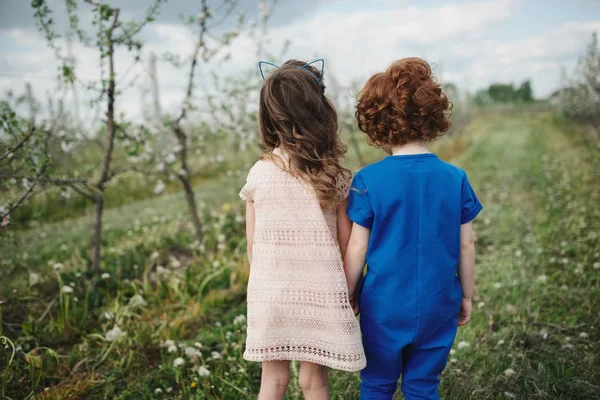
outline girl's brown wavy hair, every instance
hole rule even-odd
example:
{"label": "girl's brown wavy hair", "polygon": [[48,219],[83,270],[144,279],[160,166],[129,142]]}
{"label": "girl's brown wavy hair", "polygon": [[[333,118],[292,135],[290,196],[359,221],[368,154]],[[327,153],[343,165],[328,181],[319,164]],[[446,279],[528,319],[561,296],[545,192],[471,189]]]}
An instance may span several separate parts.
{"label": "girl's brown wavy hair", "polygon": [[262,159],[276,159],[272,151],[278,147],[289,159],[289,169],[292,174],[310,185],[314,190],[323,209],[337,206],[345,200],[345,190],[351,177],[350,171],[342,166],[341,161],[346,151],[346,147],[340,140],[338,133],[338,121],[335,107],[324,94],[325,88],[321,74],[317,69],[298,60],[289,60],[265,80],[260,92],[259,113],[258,121],[260,136],[266,151]]}
{"label": "girl's brown wavy hair", "polygon": [[415,140],[423,142],[433,141],[449,129],[452,105],[442,90],[441,86],[434,79],[430,65],[425,61],[419,58],[405,58],[395,62],[384,72],[379,73],[371,77],[360,92],[358,96],[357,108],[355,113],[359,129],[368,135],[370,144],[378,147],[384,145],[399,146]]}

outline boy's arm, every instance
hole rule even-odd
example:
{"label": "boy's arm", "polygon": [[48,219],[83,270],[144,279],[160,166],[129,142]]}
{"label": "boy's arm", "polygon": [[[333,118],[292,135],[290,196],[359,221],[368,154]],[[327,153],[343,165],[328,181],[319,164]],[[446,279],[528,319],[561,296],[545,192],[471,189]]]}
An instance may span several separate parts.
{"label": "boy's arm", "polygon": [[252,256],[253,240],[255,224],[255,211],[253,201],[247,199],[246,204],[246,228],[247,250],[247,254],[250,266],[252,263]]}
{"label": "boy's arm", "polygon": [[471,317],[472,297],[473,293],[475,266],[475,241],[471,222],[461,225],[460,238],[460,258],[458,271],[458,275],[462,289],[462,296],[463,298],[459,315],[458,325],[461,326],[467,324]]}
{"label": "boy's arm", "polygon": [[355,223],[353,223],[350,237],[344,260],[344,267],[350,298],[354,297],[357,286],[362,276],[366,261],[366,257],[370,236],[371,230]]}
{"label": "boy's arm", "polygon": [[352,228],[352,223],[349,218],[346,212],[347,202],[343,202],[342,204],[337,207],[337,222],[338,238],[341,254],[343,259],[345,256],[349,241]]}

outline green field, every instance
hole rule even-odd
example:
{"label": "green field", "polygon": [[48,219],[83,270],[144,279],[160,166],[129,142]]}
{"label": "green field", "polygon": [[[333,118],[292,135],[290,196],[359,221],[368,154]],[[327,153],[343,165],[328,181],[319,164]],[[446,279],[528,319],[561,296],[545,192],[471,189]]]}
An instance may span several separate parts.
{"label": "green field", "polygon": [[[73,399],[234,399],[257,398],[261,365],[243,361],[245,296],[248,267],[246,262],[242,202],[236,197],[244,175],[223,176],[196,185],[206,230],[204,243],[193,242],[182,194],[175,192],[106,210],[102,278],[86,272],[89,216],[46,223],[16,232],[13,238],[3,238],[0,276],[2,333],[6,349],[0,355],[0,398]],[[485,112],[475,117],[462,131],[440,139],[434,150],[443,158],[463,167],[485,208],[476,221],[478,256],[473,321],[460,330],[441,384],[442,399],[600,399],[600,170],[600,143],[549,112],[522,111]],[[359,375],[332,371],[330,382],[332,399],[358,399]],[[288,399],[303,398],[295,380],[288,390]],[[367,158],[374,160],[378,153],[370,151]]]}

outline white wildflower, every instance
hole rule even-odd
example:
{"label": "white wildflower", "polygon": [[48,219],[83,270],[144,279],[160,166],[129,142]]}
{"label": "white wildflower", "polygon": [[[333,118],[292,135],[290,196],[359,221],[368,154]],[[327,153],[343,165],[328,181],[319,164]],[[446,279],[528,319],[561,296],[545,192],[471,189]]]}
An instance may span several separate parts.
{"label": "white wildflower", "polygon": [[541,275],[537,277],[537,281],[543,283],[547,281],[548,279],[549,278],[545,275]]}
{"label": "white wildflower", "polygon": [[164,191],[166,187],[165,183],[161,180],[158,180],[153,190],[154,194],[159,194],[163,192]]}
{"label": "white wildflower", "polygon": [[56,271],[62,271],[60,270],[64,269],[64,265],[61,263],[56,263],[53,265],[53,269]]}
{"label": "white wildflower", "polygon": [[600,269],[600,262],[596,262],[593,264],[593,268],[596,269]]}
{"label": "white wildflower", "polygon": [[236,223],[240,223],[244,222],[244,217],[241,215],[239,214],[235,216],[235,221]]}
{"label": "white wildflower", "polygon": [[135,294],[130,300],[130,305],[134,307],[143,307],[147,305],[146,301],[144,299],[140,294]]}
{"label": "white wildflower", "polygon": [[177,258],[173,257],[171,257],[170,262],[170,266],[173,268],[177,268],[181,267],[181,263]]}
{"label": "white wildflower", "polygon": [[194,346],[199,349],[202,349],[203,348],[203,344],[199,342],[195,342],[197,343],[194,343]]}
{"label": "white wildflower", "polygon": [[185,349],[185,353],[188,358],[192,360],[203,357],[200,351],[194,347],[186,347]]}
{"label": "white wildflower", "polygon": [[170,387],[168,388],[166,388],[166,392],[169,393],[170,393],[174,390]]}
{"label": "white wildflower", "polygon": [[156,272],[159,274],[166,274],[167,272],[167,271],[163,266],[159,265],[158,267],[157,265]]}
{"label": "white wildflower", "polygon": [[178,349],[177,346],[173,345],[171,346],[169,346],[167,350],[170,354],[171,353],[177,352]]}
{"label": "white wildflower", "polygon": [[222,359],[222,355],[218,352],[214,351],[211,353],[211,357],[216,360],[221,359]]}
{"label": "white wildflower", "polygon": [[127,333],[121,329],[118,325],[115,325],[111,330],[107,331],[106,336],[106,340],[112,342],[124,337],[127,336]]}
{"label": "white wildflower", "polygon": [[479,302],[477,305],[477,307],[481,309],[482,308],[485,306],[485,302],[481,301],[483,302]]}
{"label": "white wildflower", "polygon": [[236,316],[233,321],[234,325],[242,325],[246,323],[246,316],[242,314],[241,314],[237,316]]}
{"label": "white wildflower", "polygon": [[502,286],[503,285],[499,282],[495,282],[497,283],[494,283],[493,287],[496,289],[500,289]]}
{"label": "white wildflower", "polygon": [[223,155],[219,154],[219,156],[218,154],[215,160],[220,163],[224,161],[224,159]]}
{"label": "white wildflower", "polygon": [[66,251],[68,248],[69,247],[65,244],[62,244],[60,248],[62,251]]}
{"label": "white wildflower", "polygon": [[199,376],[204,377],[208,376],[210,375],[210,371],[205,367],[204,366],[200,366],[197,370]]}
{"label": "white wildflower", "polygon": [[159,252],[155,251],[151,254],[150,259],[152,260],[157,259],[159,256]]}
{"label": "white wildflower", "polygon": [[233,335],[234,334],[230,331],[227,331],[225,335],[226,339],[230,339]]}
{"label": "white wildflower", "polygon": [[175,345],[175,342],[172,340],[167,340],[160,344],[161,347],[170,347]]}
{"label": "white wildflower", "polygon": [[510,392],[505,391],[503,394],[505,397],[509,399],[516,398],[516,395]]}
{"label": "white wildflower", "polygon": [[181,357],[177,357],[173,362],[173,367],[177,368],[183,366],[185,364],[185,360]]}
{"label": "white wildflower", "polygon": [[515,254],[516,257],[520,257],[522,256],[522,252],[520,249],[516,251]]}
{"label": "white wildflower", "polygon": [[105,272],[106,273],[102,273],[101,276],[102,279],[106,280],[110,278],[110,274]]}
{"label": "white wildflower", "polygon": [[74,282],[70,282],[69,285],[70,286],[74,288],[76,286]]}
{"label": "white wildflower", "polygon": [[161,172],[163,172],[165,169],[165,163],[163,162],[159,162],[161,163],[157,164],[156,169]]}
{"label": "white wildflower", "polygon": [[548,337],[548,332],[546,330],[542,330],[540,333],[541,337],[542,335],[543,340],[546,340]]}
{"label": "white wildflower", "polygon": [[156,388],[154,392],[156,393],[154,394],[161,394],[163,392],[161,388]]}
{"label": "white wildflower", "polygon": [[40,281],[40,277],[38,274],[34,273],[30,273],[29,276],[29,282],[30,286],[33,286],[39,283]]}
{"label": "white wildflower", "polygon": [[589,337],[589,335],[585,332],[581,332],[579,335],[580,338],[585,339]]}
{"label": "white wildflower", "polygon": [[74,291],[72,287],[66,285],[62,287],[61,291],[66,294],[74,293],[72,292]]}
{"label": "white wildflower", "polygon": [[515,375],[516,373],[513,369],[509,368],[507,369],[502,373],[505,375],[509,377]]}
{"label": "white wildflower", "polygon": [[220,243],[225,242],[226,238],[227,237],[223,234],[219,234],[217,238],[218,242]]}
{"label": "white wildflower", "polygon": [[460,349],[466,348],[470,347],[470,343],[465,341],[461,341],[457,344],[457,348]]}
{"label": "white wildflower", "polygon": [[450,363],[455,363],[459,361],[455,358],[450,358]]}
{"label": "white wildflower", "polygon": [[110,320],[114,318],[114,313],[111,311],[106,311],[103,313],[103,317],[108,320]]}

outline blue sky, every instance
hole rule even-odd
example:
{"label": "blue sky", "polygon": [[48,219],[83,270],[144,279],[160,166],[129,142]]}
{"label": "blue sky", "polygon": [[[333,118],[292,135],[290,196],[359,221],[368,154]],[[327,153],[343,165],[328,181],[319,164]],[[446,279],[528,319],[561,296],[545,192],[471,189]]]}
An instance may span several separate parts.
{"label": "blue sky", "polygon": [[[453,81],[464,91],[472,92],[494,82],[519,83],[526,79],[532,79],[535,96],[545,97],[561,85],[561,69],[572,70],[578,57],[583,53],[593,31],[600,31],[600,0],[462,0],[458,1],[442,0],[411,1],[405,0],[309,0],[302,2],[291,0],[281,0],[274,9],[267,50],[272,54],[278,54],[288,38],[292,43],[284,57],[303,59],[323,57],[327,60],[327,74],[344,86],[359,85],[372,74],[382,70],[394,60],[409,56],[421,56],[434,64],[436,72],[443,81]],[[27,81],[31,81],[38,96],[55,93],[56,62],[33,24],[28,0],[2,0],[0,7],[0,87],[20,92]],[[185,60],[192,50],[194,37],[178,20],[177,14],[195,15],[198,1],[170,0],[156,22],[145,30],[146,51],[160,55],[167,51],[179,54]],[[231,62],[218,67],[219,74],[236,76],[255,67],[257,60],[254,41],[243,34],[230,48]],[[158,66],[161,100],[165,109],[174,109],[181,103],[185,74],[162,62]],[[76,45],[73,50],[78,57],[78,74],[84,81],[98,77],[97,56],[92,50]],[[144,104],[138,87],[128,91],[121,99],[121,105],[127,114],[140,115]],[[112,0],[112,4],[123,7],[125,16],[141,16],[151,0]],[[257,17],[257,0],[241,0],[240,8],[251,20]],[[198,77],[198,84],[211,86],[210,70],[217,66],[205,65]],[[127,54],[117,59],[117,72],[127,69],[133,60]],[[146,63],[134,67],[133,75],[138,74],[141,86],[145,79]],[[58,12],[57,25],[64,31],[66,27],[64,15]],[[59,12],[62,1],[48,0]],[[349,88],[346,100],[351,101],[354,93]]]}

